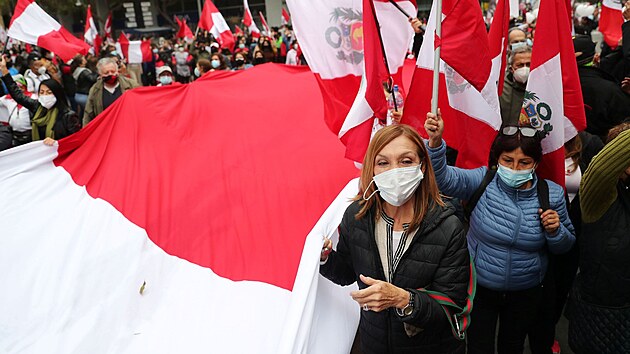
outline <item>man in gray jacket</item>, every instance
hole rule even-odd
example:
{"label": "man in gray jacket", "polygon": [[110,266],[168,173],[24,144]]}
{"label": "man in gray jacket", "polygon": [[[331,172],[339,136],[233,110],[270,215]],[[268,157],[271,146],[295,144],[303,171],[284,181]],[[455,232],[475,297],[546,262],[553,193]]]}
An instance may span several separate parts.
{"label": "man in gray jacket", "polygon": [[118,63],[115,57],[107,57],[99,60],[97,64],[97,69],[99,74],[99,78],[89,91],[87,102],[83,118],[83,126],[85,126],[98,115],[108,107],[126,91],[139,86],[136,82],[123,76],[120,76],[118,72]]}

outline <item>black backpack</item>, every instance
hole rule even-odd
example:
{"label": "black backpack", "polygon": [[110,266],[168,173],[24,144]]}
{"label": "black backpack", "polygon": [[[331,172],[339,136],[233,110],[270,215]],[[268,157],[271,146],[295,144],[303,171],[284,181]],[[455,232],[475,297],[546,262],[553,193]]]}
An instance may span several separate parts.
{"label": "black backpack", "polygon": [[[470,222],[470,217],[480,198],[489,184],[494,178],[497,172],[496,167],[493,167],[488,169],[483,179],[481,184],[473,194],[464,207],[465,221]],[[537,196],[540,204],[540,208],[544,211],[550,209],[548,182],[544,179],[539,178],[537,185]]]}

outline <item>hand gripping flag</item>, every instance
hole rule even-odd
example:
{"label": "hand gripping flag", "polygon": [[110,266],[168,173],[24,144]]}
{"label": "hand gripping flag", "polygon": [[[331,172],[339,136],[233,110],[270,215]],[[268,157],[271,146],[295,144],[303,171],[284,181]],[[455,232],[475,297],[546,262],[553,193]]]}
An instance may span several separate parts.
{"label": "hand gripping flag", "polygon": [[445,124],[444,138],[447,144],[459,152],[457,165],[466,168],[474,168],[487,165],[490,147],[500,125],[501,121],[496,81],[490,80],[491,66],[491,56],[480,7],[475,0],[455,0],[444,2],[441,40],[434,37],[436,21],[435,16],[435,3],[432,9],[423,43],[417,61],[417,65],[407,99],[402,122],[413,126],[426,137],[424,126],[427,112],[431,110],[431,102],[434,60],[434,47],[437,41],[443,46],[440,64],[439,91],[439,104]]}
{"label": "hand gripping flag", "polygon": [[87,43],[75,37],[43,10],[32,0],[18,0],[15,9],[8,32],[8,36],[17,40],[27,43],[37,45],[53,52],[65,61],[69,60],[77,54],[87,54],[90,47]]}
{"label": "hand gripping flag", "polygon": [[200,20],[197,26],[202,29],[207,30],[212,34],[221,46],[221,47],[229,50],[233,50],[235,41],[232,33],[227,23],[224,18],[211,0],[206,0],[203,9]]}
{"label": "hand gripping flag", "polygon": [[569,140],[586,127],[586,122],[584,106],[570,28],[566,14],[566,4],[561,0],[542,0],[536,27],[536,39],[533,49],[531,63],[531,68],[520,118],[521,123],[528,124],[539,130],[546,136],[542,142],[544,155],[537,172],[541,177],[549,179],[563,186],[565,181],[564,164],[564,143]]}
{"label": "hand gripping flag", "polygon": [[[356,167],[343,157],[343,147],[321,120],[323,109],[317,84],[308,68],[269,64],[238,72],[214,72],[188,85],[131,89],[82,130],[51,147],[37,142],[0,152],[0,269],[0,284],[6,285],[0,293],[0,310],[3,320],[0,335],[0,353],[223,353],[336,354],[349,353],[356,332],[360,308],[347,294],[356,287],[338,287],[318,274],[322,237],[334,233],[351,198],[357,194]],[[269,82],[283,82],[286,101],[278,107],[276,91],[268,90]]]}
{"label": "hand gripping flag", "polygon": [[[376,106],[381,99],[376,97],[383,94],[382,83],[378,82],[383,75],[381,70],[383,57],[376,30],[372,28],[374,19],[369,30],[363,20],[363,1],[343,0],[328,0],[314,2],[291,0],[286,2],[293,17],[294,29],[309,66],[314,73],[320,86],[324,100],[324,118],[330,130],[339,137],[346,146],[346,157],[361,163],[371,134],[373,112],[376,110],[382,113],[382,106]],[[374,9],[379,22],[383,45],[388,61],[389,73],[402,88],[402,69],[408,46],[413,36],[413,31],[408,21],[392,3],[378,0],[373,3]],[[416,3],[411,1],[396,2],[408,13],[416,13]],[[367,74],[365,83],[361,87],[361,79],[368,66],[379,72],[371,71]],[[367,55],[368,46],[374,50],[374,55]],[[369,97],[370,103],[366,100],[366,94],[373,95]],[[370,44],[366,45],[364,41],[370,40]],[[359,93],[360,86],[363,93]]]}

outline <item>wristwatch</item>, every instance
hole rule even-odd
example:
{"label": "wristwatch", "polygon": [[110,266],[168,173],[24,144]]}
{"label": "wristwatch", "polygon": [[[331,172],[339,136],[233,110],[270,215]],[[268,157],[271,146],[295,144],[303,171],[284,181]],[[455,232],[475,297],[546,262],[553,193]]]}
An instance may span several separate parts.
{"label": "wristwatch", "polygon": [[410,291],[409,292],[409,301],[407,305],[402,309],[400,309],[396,308],[396,312],[398,316],[403,317],[409,316],[413,313],[414,307],[414,293]]}

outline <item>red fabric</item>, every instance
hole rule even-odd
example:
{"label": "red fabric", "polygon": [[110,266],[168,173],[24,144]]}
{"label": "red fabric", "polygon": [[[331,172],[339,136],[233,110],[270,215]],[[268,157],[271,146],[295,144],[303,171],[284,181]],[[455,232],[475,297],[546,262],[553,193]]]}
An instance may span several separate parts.
{"label": "red fabric", "polygon": [[621,11],[616,9],[610,8],[606,6],[602,5],[601,9],[599,27],[600,32],[604,35],[604,39],[607,45],[609,45],[613,49],[617,48],[619,41],[622,37],[622,31],[621,27],[624,22]]}
{"label": "red fabric", "polygon": [[[450,147],[458,150],[457,166],[464,168],[476,168],[482,166],[487,166],[491,144],[497,133],[492,127],[461,112],[452,108],[449,103],[444,73],[439,75],[438,101],[445,127],[444,134],[444,139]],[[433,71],[420,68],[416,68],[407,99],[402,122],[415,128],[423,137],[428,138],[424,126],[427,112],[431,112],[431,103]]]}
{"label": "red fabric", "polygon": [[382,49],[380,34],[380,28],[372,0],[363,0],[364,59],[365,69],[365,78],[367,81],[367,87],[365,97],[369,105],[374,112],[374,116],[382,120],[386,119],[388,107],[383,87],[383,82],[387,81],[390,75],[385,64],[385,56]]}
{"label": "red fabric", "polygon": [[118,42],[120,45],[122,53],[121,53],[124,58],[128,58],[129,42],[129,40],[124,32],[121,32],[120,36],[119,37]]}
{"label": "red fabric", "polygon": [[142,59],[143,62],[151,62],[153,59],[153,55],[151,45],[151,41],[148,39],[142,41],[141,45]]}
{"label": "red fabric", "polygon": [[269,36],[271,35],[271,30],[266,21],[264,16],[262,12],[259,11],[259,14],[261,21],[263,29],[266,31],[266,35]]}
{"label": "red fabric", "polygon": [[87,9],[85,25],[84,30],[84,34],[86,34],[90,31],[91,27],[92,14],[90,5],[88,5]]}
{"label": "red fabric", "polygon": [[282,10],[282,24],[285,25],[289,23],[290,21],[290,16],[287,10],[283,7]]}
{"label": "red fabric", "polygon": [[91,47],[83,41],[78,39],[63,27],[60,27],[59,31],[52,31],[45,35],[38,38],[37,45],[55,53],[57,55],[65,62],[73,58],[77,54],[86,55]]}
{"label": "red fabric", "polygon": [[[441,59],[449,65],[479,91],[485,86],[491,71],[491,60],[486,29],[479,4],[476,0],[443,0],[443,12],[446,17],[442,22],[441,51]],[[477,58],[473,66],[470,61],[472,57]],[[436,46],[441,44],[436,40]]]}
{"label": "red fabric", "polygon": [[244,34],[244,33],[240,27],[239,26],[235,26],[235,32],[234,32],[236,36],[243,36]]}
{"label": "red fabric", "polygon": [[93,44],[94,53],[95,55],[99,55],[101,48],[102,44],[102,40],[101,36],[97,34],[94,40],[94,46]]}
{"label": "red fabric", "polygon": [[[233,72],[215,71],[190,84],[166,87],[143,87],[128,91],[82,130],[59,142],[59,155],[54,164],[65,169],[92,197],[101,198],[112,205],[132,222],[145,230],[151,240],[168,253],[212,270],[218,275],[235,281],[244,280],[260,281],[292,290],[306,236],[328,206],[350,179],[359,173],[351,162],[343,158],[343,147],[321,122],[323,111],[320,92],[312,73],[305,67],[265,64],[243,71]],[[269,82],[282,82],[286,91],[286,101],[278,107],[275,91],[268,90]],[[242,105],[242,97],[248,97],[249,104]]]}
{"label": "red fabric", "polygon": [[177,38],[193,38],[194,36],[185,19],[180,19],[176,17],[176,20],[179,27],[179,29],[176,35]]}
{"label": "red fabric", "polygon": [[104,29],[105,35],[105,39],[112,39],[112,16],[111,12],[110,12],[105,23],[105,27]]}
{"label": "red fabric", "polygon": [[10,27],[13,23],[14,20],[21,16],[24,11],[30,4],[34,2],[34,0],[18,0],[15,7],[9,26]]}
{"label": "red fabric", "polygon": [[507,61],[508,32],[509,28],[510,11],[509,0],[498,0],[492,23],[488,35],[489,49],[491,58],[495,58],[500,55],[501,61],[500,73],[498,79],[498,95],[500,96],[503,91],[504,80]]}

